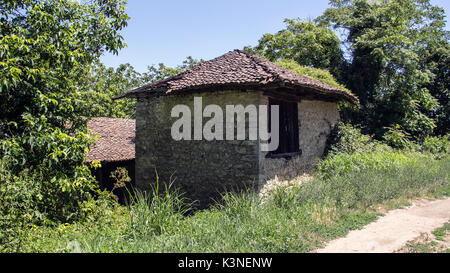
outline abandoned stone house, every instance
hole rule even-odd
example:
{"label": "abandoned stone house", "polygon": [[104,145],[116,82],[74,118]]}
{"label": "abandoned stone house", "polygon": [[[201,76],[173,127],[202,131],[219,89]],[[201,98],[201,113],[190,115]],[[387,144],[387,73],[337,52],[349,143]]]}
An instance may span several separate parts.
{"label": "abandoned stone house", "polygon": [[[140,87],[115,98],[136,98],[136,184],[138,188],[148,189],[156,179],[156,170],[160,181],[167,182],[172,179],[175,185],[191,199],[199,201],[199,207],[204,207],[225,191],[247,188],[257,189],[276,176],[282,179],[291,178],[306,166],[312,164],[324,151],[327,136],[339,119],[337,102],[344,101],[354,104],[358,104],[358,99],[349,92],[333,87],[321,82],[295,73],[269,61],[244,51],[234,50],[224,55],[197,65],[178,75]],[[187,105],[194,113],[194,97],[201,97],[203,105],[217,105],[224,109],[229,105],[279,105],[279,146],[275,151],[267,152],[263,150],[260,139],[254,140],[174,140],[171,134],[171,127],[176,119],[170,114],[175,105]],[[203,124],[211,118],[203,118]],[[190,131],[195,132],[193,126]]]}
{"label": "abandoned stone house", "polygon": [[[134,185],[135,175],[135,119],[124,119],[99,117],[88,120],[87,128],[99,136],[96,142],[91,146],[86,159],[86,163],[90,165],[91,162],[96,161],[101,162],[101,167],[97,168],[91,168],[92,173],[95,177],[102,189],[112,190],[116,181],[110,177],[111,172],[115,171],[117,167],[122,167],[126,169],[131,180],[129,184],[129,190]],[[124,201],[128,195],[127,191],[124,188],[114,189],[114,194],[118,197],[120,202]]]}

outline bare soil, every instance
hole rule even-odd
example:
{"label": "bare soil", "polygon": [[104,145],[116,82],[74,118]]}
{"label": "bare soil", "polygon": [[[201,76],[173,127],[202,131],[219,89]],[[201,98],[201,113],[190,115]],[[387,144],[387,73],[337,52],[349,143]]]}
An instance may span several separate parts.
{"label": "bare soil", "polygon": [[[400,249],[395,252],[398,253],[450,253],[450,230],[448,226],[450,224],[450,220],[447,224],[435,231],[431,233],[423,233],[418,237],[410,241],[404,246]],[[439,237],[436,232],[441,228]]]}
{"label": "bare soil", "polygon": [[401,249],[411,241],[444,225],[450,218],[450,198],[435,200],[423,200],[415,202],[410,206],[402,209],[393,210],[389,212],[384,216],[360,230],[351,231],[346,237],[332,241],[325,247],[317,251],[319,253],[390,253],[395,252]]}

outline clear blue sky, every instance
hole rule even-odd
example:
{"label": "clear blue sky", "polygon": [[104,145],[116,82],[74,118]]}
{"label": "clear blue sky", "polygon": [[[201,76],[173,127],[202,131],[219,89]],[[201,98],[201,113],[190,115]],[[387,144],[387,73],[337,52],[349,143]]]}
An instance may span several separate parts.
{"label": "clear blue sky", "polygon": [[[130,18],[128,26],[121,32],[128,46],[120,51],[118,55],[107,54],[101,58],[106,66],[115,67],[122,63],[130,63],[140,72],[145,72],[148,65],[163,63],[169,66],[175,66],[181,63],[188,55],[197,59],[201,58],[207,60],[214,58],[234,49],[240,49],[247,45],[256,45],[259,38],[266,33],[274,33],[284,27],[283,18],[314,18],[322,14],[328,6],[328,0],[187,0],[154,0],[150,1],[138,0],[128,0],[127,11]],[[433,4],[444,8],[448,19],[450,0],[430,0]]]}

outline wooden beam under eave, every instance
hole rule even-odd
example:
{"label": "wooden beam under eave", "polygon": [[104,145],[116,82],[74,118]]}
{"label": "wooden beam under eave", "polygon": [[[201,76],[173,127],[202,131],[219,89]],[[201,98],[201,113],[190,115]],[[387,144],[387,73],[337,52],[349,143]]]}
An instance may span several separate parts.
{"label": "wooden beam under eave", "polygon": [[301,97],[300,96],[296,94],[291,92],[287,92],[286,90],[272,89],[268,89],[270,90],[264,90],[263,93],[264,96],[270,97],[275,99],[288,101],[293,102],[299,102],[301,101]]}

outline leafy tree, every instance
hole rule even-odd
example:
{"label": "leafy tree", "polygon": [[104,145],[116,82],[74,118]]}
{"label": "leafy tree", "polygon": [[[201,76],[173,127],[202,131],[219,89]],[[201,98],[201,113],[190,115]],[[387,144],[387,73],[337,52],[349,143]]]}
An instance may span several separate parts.
{"label": "leafy tree", "polygon": [[[445,15],[442,9],[430,4],[430,0],[330,0],[331,8],[327,9],[324,14],[312,22],[285,19],[286,27],[275,34],[264,34],[257,46],[244,48],[273,61],[291,59],[304,66],[329,70],[336,79],[359,97],[362,106],[357,112],[343,107],[342,114],[344,120],[362,126],[363,133],[375,135],[377,139],[384,139],[384,134],[395,128],[412,139],[422,141],[426,135],[448,133],[450,123],[449,118],[449,32],[444,30],[445,24]],[[336,30],[345,40],[341,41],[332,29]]]}
{"label": "leafy tree", "polygon": [[172,68],[167,66],[162,63],[159,63],[158,66],[152,65],[147,67],[147,72],[143,73],[142,77],[144,82],[152,82],[164,79],[168,77],[173,76],[182,72],[204,61],[203,59],[198,60],[193,58],[192,56],[188,56],[182,63],[182,64]]}
{"label": "leafy tree", "polygon": [[115,68],[106,68],[103,64],[98,62],[92,67],[91,72],[85,79],[83,83],[85,100],[92,108],[92,116],[110,117],[117,118],[135,118],[135,100],[129,99],[113,100],[113,98],[143,84],[144,84],[142,74],[138,72],[129,64],[122,64]]}
{"label": "leafy tree", "polygon": [[447,38],[438,41],[438,44],[430,44],[428,50],[420,54],[424,66],[429,68],[434,76],[424,87],[428,89],[431,95],[437,100],[438,105],[434,111],[428,111],[427,115],[436,121],[436,127],[434,131],[434,135],[445,135],[449,133],[450,123],[450,48],[449,39],[447,34]]}
{"label": "leafy tree", "polygon": [[[445,56],[443,52],[448,45],[448,32],[444,31],[445,19],[444,11],[440,8],[431,5],[428,0],[401,0],[379,1],[355,0],[330,0],[331,6],[318,21],[323,26],[331,26],[337,29],[344,30],[347,35],[346,44],[349,49],[349,68],[344,73],[346,86],[356,94],[361,100],[361,111],[345,114],[355,123],[362,124],[366,133],[373,133],[376,137],[381,138],[391,128],[398,126],[414,138],[419,140],[432,133],[436,126],[436,115],[445,120],[447,118],[441,109],[448,107],[440,103],[449,104],[443,101],[448,94],[448,84],[446,92],[440,77],[448,75],[448,63],[444,64]],[[444,98],[436,99],[443,94]]]}
{"label": "leafy tree", "polygon": [[98,62],[92,66],[91,71],[81,84],[84,90],[83,99],[87,104],[91,106],[92,116],[110,117],[117,118],[135,118],[135,99],[127,99],[113,100],[113,98],[137,87],[144,85],[145,83],[157,81],[177,74],[182,72],[203,60],[195,60],[189,56],[184,60],[182,64],[173,68],[165,66],[162,62],[161,64],[148,66],[146,72],[142,73],[137,72],[131,64],[122,64],[115,68],[106,68],[103,64]]}
{"label": "leafy tree", "polygon": [[[0,2],[0,149],[2,171],[9,172],[0,177],[0,194],[2,206],[0,218],[1,229],[10,224],[6,217],[16,208],[23,208],[22,215],[24,219],[41,222],[46,219],[56,221],[68,221],[76,218],[80,212],[80,204],[91,197],[90,193],[95,187],[88,168],[84,164],[85,154],[93,140],[86,132],[86,123],[92,108],[83,100],[84,96],[80,81],[88,75],[90,65],[105,51],[116,53],[123,47],[124,43],[119,31],[126,26],[128,17],[125,12],[125,0],[98,0],[84,1],[56,0],[5,0]],[[33,187],[26,187],[27,177],[33,177]],[[21,189],[27,189],[28,194],[21,194]]]}
{"label": "leafy tree", "polygon": [[283,59],[290,59],[295,61],[300,65],[329,70],[338,80],[341,78],[341,72],[344,64],[343,53],[340,47],[340,41],[338,36],[331,30],[325,27],[319,26],[313,22],[303,22],[298,19],[285,19],[286,28],[279,31],[275,34],[264,34],[255,47],[246,47],[245,50],[255,53],[264,57],[271,61],[279,61]]}

